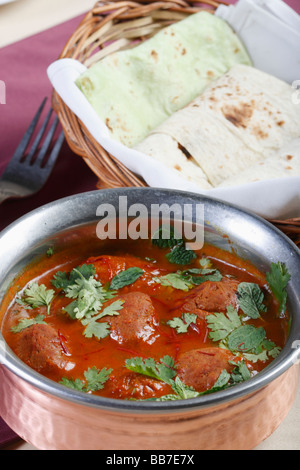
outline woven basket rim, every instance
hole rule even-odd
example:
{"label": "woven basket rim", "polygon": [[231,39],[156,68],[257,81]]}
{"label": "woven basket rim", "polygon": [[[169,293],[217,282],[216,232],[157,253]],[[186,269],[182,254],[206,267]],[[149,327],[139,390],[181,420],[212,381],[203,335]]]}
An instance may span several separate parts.
{"label": "woven basket rim", "polygon": [[[220,4],[228,5],[226,1],[212,0],[206,0],[200,3],[192,0],[166,0],[162,1],[152,0],[127,1],[117,0],[110,0],[96,3],[92,9],[86,14],[68,40],[58,58],[73,58],[89,66],[95,61],[114,50],[130,47],[136,36],[143,41],[155,33],[160,28],[177,21],[193,13],[204,10],[213,13]],[[147,187],[146,182],[139,176],[130,171],[112,155],[105,151],[101,145],[95,140],[84,125],[62,100],[54,89],[52,95],[52,105],[57,114],[63,128],[68,145],[76,154],[80,155],[98,178],[97,188],[130,187]],[[300,218],[282,220],[271,220],[271,222],[287,235],[300,247]]]}

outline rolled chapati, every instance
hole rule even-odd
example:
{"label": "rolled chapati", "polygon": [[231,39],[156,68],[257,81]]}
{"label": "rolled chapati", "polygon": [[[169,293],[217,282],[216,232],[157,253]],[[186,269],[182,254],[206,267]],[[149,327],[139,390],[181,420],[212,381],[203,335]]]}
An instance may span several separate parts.
{"label": "rolled chapati", "polygon": [[[206,90],[188,105],[175,113],[150,133],[149,137],[135,147],[139,152],[148,153],[148,139],[151,138],[151,155],[157,159],[161,155],[162,141],[167,136],[173,139],[182,153],[181,158],[185,157],[196,166],[200,167],[205,176],[208,183],[216,187],[226,180],[231,181],[244,170],[270,157],[277,151],[292,140],[300,137],[299,106],[293,103],[292,96],[293,91],[288,84],[276,78],[249,66],[241,65],[235,65],[231,70],[208,86]],[[164,145],[164,159],[170,166],[174,166],[174,159],[172,149],[167,150]],[[188,173],[182,164],[182,176],[190,178],[190,168]]]}
{"label": "rolled chapati", "polygon": [[295,176],[300,176],[300,138],[294,140],[275,153],[270,157],[251,166],[239,174],[224,181],[219,187],[237,186],[264,180]]}
{"label": "rolled chapati", "polygon": [[[181,148],[177,141],[167,134],[159,134],[159,148],[157,145],[157,134],[146,137],[146,138],[141,145],[141,151],[145,154],[159,161],[178,173],[187,180],[197,184],[201,189],[211,189],[214,187],[209,183],[205,174],[198,164]],[[140,146],[136,145],[136,150],[140,150]]]}
{"label": "rolled chapati", "polygon": [[221,76],[234,65],[239,63],[251,65],[251,61],[241,41],[225,21],[206,11],[190,15],[185,19],[163,29],[150,39],[133,48],[116,52],[95,63],[78,78],[76,83],[109,130],[112,138],[130,147],[143,140],[151,130],[167,119],[171,114],[185,106],[201,93],[211,81]]}

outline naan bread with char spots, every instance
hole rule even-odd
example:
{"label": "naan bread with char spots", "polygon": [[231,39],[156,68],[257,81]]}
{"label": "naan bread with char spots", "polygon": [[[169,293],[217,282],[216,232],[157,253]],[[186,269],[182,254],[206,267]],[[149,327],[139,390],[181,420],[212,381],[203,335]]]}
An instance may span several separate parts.
{"label": "naan bread with char spots", "polygon": [[[267,177],[266,168],[270,168],[272,162],[262,165],[265,160],[274,157],[281,161],[276,152],[294,139],[300,137],[299,106],[293,103],[292,98],[293,90],[288,84],[250,66],[236,65],[228,72],[208,86],[205,91],[185,107],[175,113],[150,133],[146,139],[135,147],[140,152],[149,154],[149,144],[151,140],[151,157],[160,159],[163,147],[164,161],[171,167],[178,170],[183,177],[197,182],[197,175],[199,167],[205,176],[205,183],[198,186],[206,190],[208,184],[215,188],[225,181],[235,183],[237,176],[248,169],[247,181],[252,170],[256,172],[253,178],[257,179],[259,170]],[[167,135],[172,141],[172,148],[167,149],[163,142]],[[189,161],[193,166],[179,163],[180,157],[183,162]],[[274,172],[277,165],[273,162]],[[177,149],[175,155],[173,148]]]}
{"label": "naan bread with char spots", "polygon": [[207,12],[200,12],[190,15],[181,21],[164,28],[151,38],[132,48],[113,53],[94,64],[77,79],[76,83],[109,130],[112,138],[130,147],[144,139],[150,131],[168,118],[171,114],[185,106],[201,93],[209,83],[229,70],[233,65],[241,63],[250,65],[251,61],[241,41],[225,21]]}

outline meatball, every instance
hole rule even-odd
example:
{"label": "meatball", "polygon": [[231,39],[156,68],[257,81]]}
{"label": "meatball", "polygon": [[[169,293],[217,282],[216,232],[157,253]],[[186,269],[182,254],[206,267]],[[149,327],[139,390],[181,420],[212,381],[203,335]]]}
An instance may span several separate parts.
{"label": "meatball", "polygon": [[132,255],[120,256],[101,255],[100,257],[90,258],[84,263],[94,265],[96,270],[96,275],[99,281],[104,285],[111,282],[115,276],[128,269],[133,267],[137,267],[143,270],[143,275],[133,283],[125,287],[125,292],[134,288],[134,290],[145,291],[149,292],[151,289],[155,291],[157,287],[157,283],[153,281],[153,277],[161,274],[161,270],[157,268],[155,264]]}
{"label": "meatball", "polygon": [[215,282],[211,281],[207,281],[195,288],[189,296],[185,298],[184,304],[181,306],[181,310],[187,312],[196,313],[201,319],[206,312],[225,312],[228,306],[231,305],[236,308],[238,306],[236,293],[239,282],[235,280],[224,277],[221,281]]}
{"label": "meatball", "polygon": [[158,324],[155,311],[151,299],[148,295],[141,292],[131,292],[119,297],[119,299],[124,301],[123,307],[118,316],[111,317],[110,322],[110,336],[121,344],[124,343],[142,341],[151,344],[155,341],[158,336],[156,329]]}
{"label": "meatball", "polygon": [[21,331],[20,334],[16,352],[19,357],[32,368],[39,372],[45,372],[55,369],[63,369],[67,366],[68,361],[61,344],[58,333],[53,327],[47,324],[35,324]]}
{"label": "meatball", "polygon": [[179,358],[177,364],[178,375],[184,384],[188,386],[193,387],[196,391],[201,392],[211,389],[218,379],[221,373],[225,369],[228,373],[235,367],[227,362],[234,359],[234,356],[228,350],[211,347],[208,348],[196,349],[182,354]]}
{"label": "meatball", "polygon": [[162,396],[171,393],[173,393],[171,387],[167,384],[161,381],[130,371],[126,371],[111,375],[109,380],[106,385],[106,391],[115,398],[120,399],[145,399]]}
{"label": "meatball", "polygon": [[113,277],[120,273],[122,271],[126,269],[126,261],[124,257],[106,255],[102,255],[98,257],[89,258],[86,262],[86,264],[93,264],[96,270],[96,274],[99,280],[103,285],[111,281]]}

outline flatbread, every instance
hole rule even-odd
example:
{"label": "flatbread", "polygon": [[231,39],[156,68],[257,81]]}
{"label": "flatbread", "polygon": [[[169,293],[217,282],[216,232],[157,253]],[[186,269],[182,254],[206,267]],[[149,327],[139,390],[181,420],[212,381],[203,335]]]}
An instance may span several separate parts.
{"label": "flatbread", "polygon": [[268,158],[248,168],[239,174],[224,181],[219,187],[237,186],[264,180],[281,178],[295,176],[300,176],[300,139],[296,139],[288,144]]}
{"label": "flatbread", "polygon": [[250,65],[251,61],[241,41],[225,21],[207,12],[201,12],[190,15],[185,19],[163,29],[150,39],[131,49],[115,52],[93,65],[77,79],[76,83],[110,131],[111,137],[129,147],[133,146],[144,139],[150,131],[164,121],[172,114],[189,103],[204,90],[206,86],[229,70],[233,65],[241,63]]}
{"label": "flatbread", "polygon": [[[299,106],[293,103],[291,86],[276,78],[249,66],[241,65],[236,65],[230,71],[210,85],[202,94],[181,110],[175,113],[150,133],[152,137],[152,152],[157,153],[155,147],[160,150],[162,135],[167,135],[176,141],[178,146],[201,168],[212,186],[216,187],[224,181],[236,176],[249,167],[270,157],[279,149],[300,135]],[[143,143],[139,143],[139,150],[143,153]],[[172,153],[169,151],[168,158],[172,161]]]}
{"label": "flatbread", "polygon": [[193,182],[203,189],[212,189],[212,185],[208,181],[206,175],[197,163],[194,162],[192,158],[181,149],[176,140],[166,134],[161,134],[159,137],[159,146],[156,145],[157,135],[149,135],[141,144],[136,146],[135,149],[142,152],[159,161],[176,172],[187,180]]}

